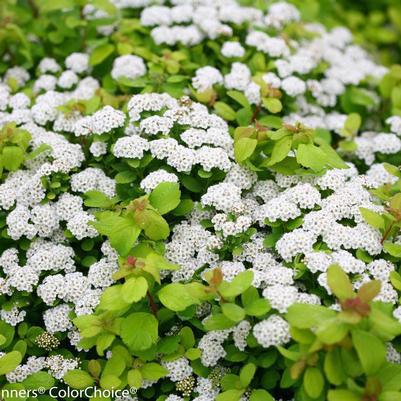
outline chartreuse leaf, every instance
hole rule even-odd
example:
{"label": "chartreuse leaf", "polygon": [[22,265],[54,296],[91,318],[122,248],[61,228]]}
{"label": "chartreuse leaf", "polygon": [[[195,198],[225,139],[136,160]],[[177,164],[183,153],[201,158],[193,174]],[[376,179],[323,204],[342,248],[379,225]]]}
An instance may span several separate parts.
{"label": "chartreuse leaf", "polygon": [[3,149],[1,157],[2,163],[4,168],[10,171],[15,171],[20,167],[24,160],[24,152],[20,147],[16,146],[7,146],[3,148]]}
{"label": "chartreuse leaf", "polygon": [[158,380],[163,377],[167,375],[169,373],[168,369],[164,368],[164,367],[157,363],[147,363],[140,370],[142,375],[144,379],[151,380]]}
{"label": "chartreuse leaf", "polygon": [[141,231],[141,230],[130,216],[122,217],[113,212],[103,212],[97,215],[97,221],[93,223],[94,227],[98,230],[99,233],[108,237],[112,246],[116,249],[121,256],[126,256],[132,248],[136,241]]}
{"label": "chartreuse leaf", "polygon": [[378,213],[366,208],[360,207],[360,212],[365,221],[370,225],[375,228],[382,230],[385,228],[385,222],[383,217]]}
{"label": "chartreuse leaf", "polygon": [[174,209],[179,205],[180,201],[181,194],[178,183],[170,182],[163,182],[158,184],[154,190],[150,193],[149,200],[151,205],[157,209],[161,215],[165,214]]}
{"label": "chartreuse leaf", "polygon": [[148,289],[148,285],[147,280],[143,277],[130,277],[123,285],[121,291],[122,297],[125,302],[130,304],[131,303],[137,302],[144,297],[145,297]]}
{"label": "chartreuse leaf", "polygon": [[253,390],[252,390],[249,401],[274,401],[274,399],[266,390],[262,389],[255,389]]}
{"label": "chartreuse leaf", "polygon": [[251,286],[253,279],[253,274],[250,270],[239,273],[231,282],[227,282],[223,281],[219,286],[218,289],[220,293],[224,298],[228,298],[235,297],[241,294],[247,290]]}
{"label": "chartreuse leaf", "polygon": [[217,114],[227,121],[231,121],[235,120],[236,116],[236,114],[234,110],[227,104],[219,101],[214,104],[214,108]]}
{"label": "chartreuse leaf", "polygon": [[250,104],[247,98],[242,92],[231,90],[232,91],[227,91],[227,95],[231,98],[238,102],[239,104],[245,108],[250,108]]}
{"label": "chartreuse leaf", "polygon": [[20,352],[16,351],[12,351],[0,357],[0,375],[3,375],[8,373],[14,370],[20,363],[22,359],[22,356]]}
{"label": "chartreuse leaf", "polygon": [[322,392],[324,387],[324,378],[321,372],[318,368],[314,367],[308,367],[305,372],[303,378],[303,385],[306,393],[312,398],[318,398]]}
{"label": "chartreuse leaf", "polygon": [[99,191],[94,190],[92,191],[88,191],[84,194],[85,200],[84,202],[85,206],[90,207],[101,208],[106,209],[112,206],[115,202],[108,197],[103,193]]}
{"label": "chartreuse leaf", "polygon": [[354,297],[355,295],[353,291],[352,285],[347,275],[341,268],[339,265],[334,264],[329,267],[327,273],[327,281],[330,288],[335,295],[341,300],[349,299]]}
{"label": "chartreuse leaf", "polygon": [[243,320],[245,316],[245,312],[244,309],[237,305],[233,303],[225,303],[221,306],[223,314],[231,320],[235,322],[239,322]]}
{"label": "chartreuse leaf", "polygon": [[147,210],[143,213],[144,215],[144,231],[147,237],[155,241],[162,240],[166,239],[169,236],[170,232],[169,226],[167,222],[157,211],[153,210]]}
{"label": "chartreuse leaf", "polygon": [[92,52],[90,56],[90,65],[94,66],[99,64],[103,62],[107,57],[113,53],[114,49],[114,45],[107,43],[105,43],[95,48]]}
{"label": "chartreuse leaf", "polygon": [[222,330],[230,328],[234,326],[235,324],[236,323],[224,315],[220,313],[217,313],[207,318],[204,324],[205,329],[209,331],[216,330]]}
{"label": "chartreuse leaf", "polygon": [[247,388],[250,384],[256,372],[256,366],[252,363],[248,363],[241,369],[240,374],[240,381],[242,388]]}
{"label": "chartreuse leaf", "polygon": [[39,389],[40,387],[45,389],[49,389],[54,385],[55,381],[55,380],[49,373],[42,371],[31,374],[31,375],[22,382],[22,383],[26,389]]}
{"label": "chartreuse leaf", "polygon": [[244,162],[246,160],[251,157],[258,143],[256,139],[246,137],[242,137],[235,141],[234,146],[234,153],[236,161],[240,163]]}
{"label": "chartreuse leaf", "polygon": [[317,172],[319,172],[323,170],[326,164],[326,155],[324,151],[318,147],[312,144],[300,144],[297,149],[296,156],[297,161],[300,165],[304,167],[309,168]]}
{"label": "chartreuse leaf", "polygon": [[379,397],[378,400],[381,401],[401,401],[401,392],[391,391],[384,391],[386,392],[381,392]]}
{"label": "chartreuse leaf", "polygon": [[120,386],[121,382],[121,381],[118,376],[117,376],[113,374],[110,374],[106,375],[102,375],[101,379],[100,380],[100,387],[104,389],[111,390],[116,388]]}
{"label": "chartreuse leaf", "polygon": [[332,318],[327,320],[326,320],[319,325],[316,331],[316,335],[320,341],[326,344],[333,344],[338,342],[342,340],[347,334],[349,330],[349,325],[341,321],[336,318]]}
{"label": "chartreuse leaf", "polygon": [[341,135],[346,137],[350,136],[354,136],[358,131],[361,125],[362,120],[359,114],[355,113],[350,113],[352,114],[349,114],[344,124],[344,128],[341,131]]}
{"label": "chartreuse leaf", "polygon": [[103,355],[105,350],[109,347],[110,347],[113,342],[115,338],[115,334],[104,332],[99,335],[96,340],[96,348],[97,352],[99,355]]}
{"label": "chartreuse leaf", "polygon": [[146,350],[156,343],[158,336],[158,321],[152,314],[143,312],[135,312],[123,319],[121,326],[121,337],[123,341],[129,348],[132,352],[142,351]]}
{"label": "chartreuse leaf", "polygon": [[330,383],[337,386],[341,384],[346,378],[344,370],[342,364],[340,353],[338,349],[332,349],[327,352],[325,356],[324,363],[324,371],[327,378]]}
{"label": "chartreuse leaf", "polygon": [[162,304],[168,308],[173,311],[183,311],[190,306],[199,303],[199,300],[188,290],[186,285],[181,283],[173,283],[165,286],[158,292],[158,296]]}
{"label": "chartreuse leaf", "polygon": [[121,310],[129,306],[130,303],[125,300],[122,294],[122,289],[123,285],[119,284],[108,288],[102,293],[98,307],[101,310],[116,311]]}
{"label": "chartreuse leaf", "polygon": [[378,372],[376,376],[379,380],[381,384],[384,391],[397,391],[401,390],[401,365],[389,364],[385,364],[382,369]]}
{"label": "chartreuse leaf", "polygon": [[284,137],[278,140],[274,145],[272,152],[271,157],[267,164],[267,166],[271,166],[278,163],[284,159],[288,154],[291,149],[292,141],[292,137],[288,136],[284,136]]}
{"label": "chartreuse leaf", "polygon": [[140,388],[142,384],[142,375],[139,369],[130,369],[132,370],[128,371],[127,378],[128,383],[131,387],[136,388]]}
{"label": "chartreuse leaf", "polygon": [[341,389],[337,389],[339,390],[329,390],[328,393],[327,397],[328,401],[360,401],[360,395],[349,390]]}
{"label": "chartreuse leaf", "polygon": [[385,242],[383,246],[384,250],[389,254],[397,258],[401,257],[401,245],[389,242]]}
{"label": "chartreuse leaf", "polygon": [[336,316],[335,311],[319,305],[305,304],[294,304],[289,307],[286,315],[286,319],[291,325],[301,329],[308,329],[316,326],[326,320],[331,319]]}
{"label": "chartreuse leaf", "polygon": [[280,100],[275,98],[263,98],[262,101],[263,106],[270,112],[274,114],[279,113],[282,109],[282,104]]}
{"label": "chartreuse leaf", "polygon": [[262,298],[259,298],[245,306],[245,311],[247,315],[251,316],[255,316],[257,317],[265,315],[266,313],[270,311],[271,307],[269,303],[266,299]]}
{"label": "chartreuse leaf", "polygon": [[221,393],[216,397],[216,401],[239,401],[245,391],[246,390],[244,390],[231,389]]}
{"label": "chartreuse leaf", "polygon": [[364,371],[368,375],[372,375],[376,373],[384,363],[386,359],[386,347],[380,339],[374,335],[368,332],[359,329],[355,329],[351,331],[353,343]]}
{"label": "chartreuse leaf", "polygon": [[94,381],[94,378],[90,376],[91,375],[87,372],[82,370],[77,369],[71,370],[70,370],[64,375],[63,380],[71,387],[75,389],[85,389],[93,385]]}

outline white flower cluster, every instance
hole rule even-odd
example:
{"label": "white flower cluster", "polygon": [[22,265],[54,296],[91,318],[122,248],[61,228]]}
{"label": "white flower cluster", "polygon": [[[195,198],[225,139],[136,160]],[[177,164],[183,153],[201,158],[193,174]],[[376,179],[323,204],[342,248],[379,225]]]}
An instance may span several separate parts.
{"label": "white flower cluster", "polygon": [[[117,158],[140,159],[144,157],[144,153],[149,151],[154,159],[165,160],[167,165],[179,172],[190,172],[194,166],[198,165],[206,171],[216,169],[227,171],[231,169],[233,154],[233,142],[228,132],[227,125],[223,120],[215,115],[210,114],[205,106],[194,102],[184,97],[178,101],[168,95],[145,94],[133,96],[128,104],[131,125],[125,131],[126,135],[116,140],[113,149],[113,153]],[[163,115],[154,114],[141,119],[141,112],[157,112]]]}

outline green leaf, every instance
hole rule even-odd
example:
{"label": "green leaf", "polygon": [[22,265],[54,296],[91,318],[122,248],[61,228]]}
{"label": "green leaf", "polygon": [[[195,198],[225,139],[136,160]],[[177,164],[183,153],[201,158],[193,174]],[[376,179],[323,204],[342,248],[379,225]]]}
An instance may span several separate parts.
{"label": "green leaf", "polygon": [[327,163],[326,154],[323,150],[316,146],[312,144],[300,144],[297,149],[296,155],[296,159],[299,164],[307,168],[309,168],[317,172],[319,172],[323,170]]}
{"label": "green leaf", "polygon": [[102,192],[93,190],[94,191],[87,191],[84,195],[85,200],[84,201],[85,206],[89,207],[102,208],[106,209],[110,207],[114,204],[114,202]]}
{"label": "green leaf", "polygon": [[258,143],[256,139],[248,138],[244,137],[234,142],[234,153],[236,161],[240,163],[243,162],[250,157],[253,153]]}
{"label": "green leaf", "polygon": [[121,327],[121,337],[123,341],[133,352],[146,350],[156,343],[158,336],[158,321],[152,314],[143,312],[139,312],[131,314],[123,320]]}
{"label": "green leaf", "polygon": [[391,391],[384,391],[386,392],[381,392],[379,396],[378,401],[401,401],[401,392]]}
{"label": "green leaf", "polygon": [[236,114],[234,110],[228,105],[223,102],[219,101],[214,104],[214,108],[217,114],[224,119],[228,121],[232,121],[236,119]]}
{"label": "green leaf", "polygon": [[383,217],[378,213],[366,208],[360,207],[360,212],[365,221],[373,227],[382,230],[385,228],[385,222]]}
{"label": "green leaf", "polygon": [[121,256],[126,256],[132,248],[136,241],[141,231],[133,219],[128,217],[122,217],[113,212],[103,212],[98,215],[97,221],[93,224],[100,234],[108,236],[111,244]]}
{"label": "green leaf", "polygon": [[378,337],[368,332],[357,329],[351,331],[353,343],[364,371],[368,375],[372,375],[376,373],[384,363],[386,359],[386,348],[384,344],[380,341]]}
{"label": "green leaf", "polygon": [[271,310],[271,307],[269,303],[266,299],[261,298],[256,300],[245,306],[245,311],[247,315],[259,317],[264,315]]}
{"label": "green leaf", "polygon": [[341,300],[345,300],[354,297],[355,295],[353,291],[352,285],[346,273],[342,270],[340,266],[334,264],[329,267],[327,271],[327,282],[330,288],[335,295]]}
{"label": "green leaf", "polygon": [[123,285],[121,291],[122,297],[125,302],[129,304],[137,302],[144,297],[145,297],[148,289],[148,285],[147,280],[143,277],[130,277]]}
{"label": "green leaf", "polygon": [[262,101],[264,107],[270,112],[274,114],[279,113],[282,109],[282,104],[280,100],[275,98],[263,98]]}
{"label": "green leaf", "polygon": [[245,313],[244,309],[237,305],[233,303],[225,303],[221,306],[223,314],[231,320],[235,322],[239,322],[243,320],[245,317]]}
{"label": "green leaf", "polygon": [[115,48],[114,45],[113,45],[109,43],[105,43],[95,48],[91,53],[89,62],[91,66],[94,66],[99,64],[103,62],[106,58],[112,54]]}
{"label": "green leaf", "polygon": [[152,191],[149,197],[149,200],[153,207],[155,207],[159,211],[161,215],[165,214],[174,209],[179,205],[180,201],[181,194],[178,183],[168,182],[163,182],[158,184],[156,188]]}
{"label": "green leaf", "polygon": [[292,326],[303,329],[308,329],[316,326],[320,323],[328,319],[330,319],[336,316],[335,311],[320,305],[304,304],[294,304],[289,307],[286,315],[286,319],[290,324]]}
{"label": "green leaf", "polygon": [[230,328],[234,326],[236,324],[233,321],[224,315],[220,313],[211,316],[207,318],[204,324],[205,329],[209,331],[216,330],[222,330]]}
{"label": "green leaf", "polygon": [[398,272],[394,271],[393,271],[391,272],[390,273],[390,280],[393,287],[399,291],[401,291],[401,276]]}
{"label": "green leaf", "polygon": [[169,309],[173,311],[183,311],[193,304],[199,303],[199,300],[192,295],[187,289],[186,284],[176,283],[166,285],[157,293],[161,303]]}
{"label": "green leaf", "polygon": [[401,245],[389,242],[385,242],[383,246],[384,250],[389,254],[397,258],[401,257]]}
{"label": "green leaf", "polygon": [[115,334],[109,333],[104,332],[99,335],[96,340],[96,348],[97,352],[99,355],[103,355],[105,350],[109,347],[110,347],[113,342],[115,338]]}
{"label": "green leaf", "polygon": [[340,353],[338,349],[332,349],[326,353],[324,361],[324,371],[329,382],[334,385],[338,386],[343,383],[346,378],[343,367],[342,366],[342,362]]}
{"label": "green leaf", "polygon": [[256,366],[252,363],[248,363],[241,369],[240,374],[240,381],[242,388],[247,388],[250,384],[256,372]]}
{"label": "green leaf", "polygon": [[217,401],[239,401],[239,400],[242,396],[244,392],[244,390],[241,390],[231,389],[229,390],[224,392],[217,395],[216,400]]}
{"label": "green leaf", "polygon": [[3,149],[1,157],[2,163],[4,168],[10,171],[15,171],[20,167],[24,160],[24,152],[20,147],[16,146],[7,146],[3,148]]}
{"label": "green leaf", "polygon": [[303,385],[306,393],[312,398],[318,398],[322,392],[324,387],[324,378],[321,372],[318,368],[314,367],[308,367],[305,372],[303,379]]}
{"label": "green leaf", "polygon": [[361,125],[362,121],[362,120],[359,114],[355,113],[350,113],[352,114],[349,114],[346,120],[344,125],[344,129],[340,133],[344,136],[352,136],[356,135]]}
{"label": "green leaf", "polygon": [[112,374],[107,374],[109,375],[102,375],[101,379],[100,380],[100,387],[104,389],[111,390],[116,388],[120,386],[121,382],[121,381],[117,376]]}
{"label": "green leaf", "polygon": [[168,369],[165,368],[159,364],[155,363],[146,363],[141,369],[141,373],[144,379],[151,380],[158,380],[163,377],[167,375],[169,373]]}
{"label": "green leaf", "polygon": [[253,274],[250,270],[239,273],[231,282],[227,282],[223,281],[219,286],[218,289],[221,295],[225,298],[230,298],[235,297],[241,294],[247,290],[252,284],[253,280]]}
{"label": "green leaf", "polygon": [[397,391],[401,390],[401,365],[389,364],[385,364],[383,368],[378,372],[376,376],[379,380],[381,384],[384,391]]}
{"label": "green leaf", "polygon": [[231,91],[227,91],[227,96],[228,96],[233,99],[245,108],[250,108],[250,104],[247,98],[243,93],[238,91],[230,90]]}
{"label": "green leaf", "polygon": [[41,387],[45,389],[49,389],[54,385],[55,381],[53,377],[48,373],[46,372],[41,371],[32,374],[27,378],[23,381],[21,382],[27,390],[28,389],[37,389]]}
{"label": "green leaf", "polygon": [[129,170],[125,170],[120,172],[114,177],[114,178],[117,184],[127,184],[132,182],[136,180],[137,176],[137,174],[133,171]]}
{"label": "green leaf", "polygon": [[328,401],[360,401],[360,395],[357,394],[349,390],[337,389],[339,390],[329,390],[328,393],[327,397]]}
{"label": "green leaf", "polygon": [[142,375],[139,369],[131,369],[130,371],[129,369],[127,376],[128,384],[132,387],[137,389],[141,387],[142,383]]}
{"label": "green leaf", "polygon": [[158,212],[150,210],[151,211],[146,211],[145,223],[144,230],[146,236],[155,241],[164,240],[169,236],[170,232],[169,226],[167,222]]}
{"label": "green leaf", "polygon": [[267,166],[271,166],[280,162],[286,158],[288,154],[291,149],[292,143],[292,137],[288,136],[284,136],[284,137],[278,140],[274,145],[272,152],[271,157],[267,164]]}
{"label": "green leaf", "polygon": [[345,323],[340,321],[336,318],[332,318],[325,321],[319,325],[317,330],[315,334],[322,343],[329,344],[333,344],[338,342],[342,340],[347,334],[349,329],[349,325]]}
{"label": "green leaf", "polygon": [[94,383],[94,378],[91,377],[88,372],[82,370],[76,369],[72,370],[70,370],[64,375],[63,380],[71,387],[75,389],[85,389],[93,385]]}
{"label": "green leaf", "polygon": [[[125,301],[124,297],[122,295],[122,287],[123,287],[120,283],[119,285],[115,285],[108,288],[102,293],[98,307],[100,310],[117,311],[122,310],[128,307],[129,303]],[[88,328],[92,330],[92,327]]]}
{"label": "green leaf", "polygon": [[255,389],[253,390],[252,390],[249,401],[275,401],[275,400],[266,390],[262,389]]}
{"label": "green leaf", "polygon": [[8,373],[12,371],[20,364],[22,360],[22,356],[20,352],[16,351],[12,351],[0,357],[0,375],[3,375]]}

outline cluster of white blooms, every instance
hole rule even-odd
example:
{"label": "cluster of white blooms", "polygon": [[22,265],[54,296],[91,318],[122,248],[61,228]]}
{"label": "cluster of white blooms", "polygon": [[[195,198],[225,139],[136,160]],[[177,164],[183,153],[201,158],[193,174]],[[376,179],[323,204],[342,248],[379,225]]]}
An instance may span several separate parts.
{"label": "cluster of white blooms", "polygon": [[[125,131],[125,136],[118,139],[113,146],[113,153],[117,158],[140,159],[144,157],[144,153],[149,151],[154,159],[166,160],[166,164],[179,172],[189,172],[197,165],[207,172],[216,169],[227,171],[231,169],[233,156],[233,141],[228,132],[227,124],[218,116],[210,114],[205,106],[191,101],[189,98],[183,97],[179,101],[167,95],[147,94],[133,96],[128,104],[129,115],[131,119],[130,124]],[[157,114],[149,116],[149,112],[162,112],[162,115]],[[146,118],[141,119],[141,113],[148,112]]]}
{"label": "cluster of white blooms", "polygon": [[159,184],[163,182],[169,182],[176,183],[178,182],[178,178],[175,174],[171,173],[169,173],[166,171],[161,169],[156,171],[155,171],[146,176],[140,183],[140,187],[147,193],[149,193]]}
{"label": "cluster of white blooms", "polygon": [[386,154],[384,155],[398,153],[401,149],[401,140],[395,134],[387,133],[366,132],[354,139],[357,146],[355,152],[355,156],[364,161],[368,165],[372,165],[375,160],[375,154],[377,153]]}
{"label": "cluster of white blooms", "polygon": [[76,121],[74,128],[74,132],[76,136],[81,136],[85,135],[96,134],[100,135],[106,133],[123,126],[126,118],[125,114],[121,111],[117,110],[110,106],[106,106],[96,112],[91,116],[81,118]]}
{"label": "cluster of white blooms", "polygon": [[221,52],[224,57],[231,58],[240,58],[244,56],[245,52],[245,50],[243,46],[238,42],[230,41],[226,41],[223,45],[221,49]]}
{"label": "cluster of white blooms", "polygon": [[143,59],[137,56],[133,55],[123,55],[115,59],[113,63],[113,67],[111,73],[112,78],[117,80],[121,78],[125,78],[133,80],[137,78],[141,77],[146,74],[146,67]]}
{"label": "cluster of white blooms", "polygon": [[184,357],[182,357],[174,360],[162,362],[162,364],[169,372],[167,376],[171,381],[176,382],[183,380],[191,375],[193,371],[191,365],[190,367],[189,360]]}
{"label": "cluster of white blooms", "polygon": [[290,339],[289,325],[284,319],[277,315],[271,315],[270,317],[256,324],[253,328],[253,334],[260,345],[261,345],[265,348],[286,344]]}

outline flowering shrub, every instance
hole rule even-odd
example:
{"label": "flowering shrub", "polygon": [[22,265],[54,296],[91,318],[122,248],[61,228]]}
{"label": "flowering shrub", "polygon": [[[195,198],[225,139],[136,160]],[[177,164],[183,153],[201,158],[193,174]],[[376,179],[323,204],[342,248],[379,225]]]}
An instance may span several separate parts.
{"label": "flowering shrub", "polygon": [[[0,27],[3,58],[0,64],[0,223],[0,398],[6,400],[54,399],[52,389],[89,390],[82,395],[58,393],[61,399],[189,401],[263,401],[267,400],[392,401],[401,400],[401,320],[399,259],[401,255],[401,96],[400,66],[385,67],[354,41],[351,32],[342,26],[327,30],[319,21],[306,22],[303,9],[281,1],[262,8],[230,1],[167,1],[156,4],[148,0],[30,1],[26,4],[6,2],[0,6],[7,18]],[[27,23],[17,27],[16,17]]]}

